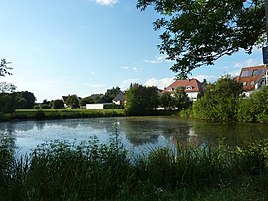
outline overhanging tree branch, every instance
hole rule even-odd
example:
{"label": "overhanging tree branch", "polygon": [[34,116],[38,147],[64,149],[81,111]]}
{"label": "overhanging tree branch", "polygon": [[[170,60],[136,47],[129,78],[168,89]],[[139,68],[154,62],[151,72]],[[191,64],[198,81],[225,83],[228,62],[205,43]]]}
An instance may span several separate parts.
{"label": "overhanging tree branch", "polygon": [[7,75],[11,75],[13,74],[8,71],[13,69],[13,68],[7,65],[11,64],[11,62],[6,62],[6,60],[5,59],[1,59],[0,68],[0,76],[5,76],[7,73]]}
{"label": "overhanging tree branch", "polygon": [[158,47],[161,53],[167,55],[167,59],[173,60],[175,63],[170,69],[177,73],[188,74],[194,69],[204,65],[213,65],[216,60],[223,56],[232,54],[242,49],[246,52],[250,54],[254,46],[261,45],[267,40],[264,37],[266,32],[265,9],[265,0],[223,0],[219,1],[213,0],[138,0],[137,7],[143,11],[149,6],[153,6],[156,11],[163,16],[154,22],[154,29],[159,30],[164,29],[164,31],[160,36],[162,42]]}

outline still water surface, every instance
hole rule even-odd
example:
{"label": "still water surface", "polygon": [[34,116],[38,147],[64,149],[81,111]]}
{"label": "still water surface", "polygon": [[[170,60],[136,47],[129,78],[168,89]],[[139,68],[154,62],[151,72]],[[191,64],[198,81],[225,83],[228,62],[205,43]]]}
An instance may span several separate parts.
{"label": "still water surface", "polygon": [[184,145],[189,144],[193,146],[213,145],[217,145],[220,140],[224,140],[225,143],[233,146],[245,144],[255,140],[268,138],[268,124],[229,123],[213,123],[191,120],[186,120],[175,117],[118,117],[114,118],[103,118],[81,119],[50,120],[42,121],[17,121],[0,123],[0,137],[7,136],[14,141],[16,147],[20,154],[28,153],[39,144],[53,140],[65,140],[70,142],[75,141],[90,140],[94,135],[103,143],[107,143],[111,137],[117,136],[127,148],[134,152],[145,152],[155,147],[162,146],[174,146],[177,144]]}

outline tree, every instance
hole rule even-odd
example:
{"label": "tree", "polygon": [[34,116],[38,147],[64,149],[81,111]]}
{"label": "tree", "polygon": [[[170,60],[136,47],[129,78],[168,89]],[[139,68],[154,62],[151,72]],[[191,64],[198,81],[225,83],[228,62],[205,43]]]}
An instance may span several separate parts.
{"label": "tree", "polygon": [[126,104],[125,108],[127,113],[131,115],[145,115],[149,114],[158,107],[158,91],[156,87],[147,87],[137,84],[131,84],[131,85],[128,91],[127,89],[126,96]]}
{"label": "tree", "polygon": [[261,88],[262,89],[251,94],[251,96],[240,101],[238,108],[237,117],[239,121],[250,122],[254,121],[261,122],[268,122],[268,87],[266,86],[265,86]]}
{"label": "tree", "polygon": [[36,99],[36,98],[32,92],[24,91],[20,91],[22,92],[16,92],[14,93],[16,97],[17,103],[17,104],[16,108],[19,109],[32,109],[34,106]]}
{"label": "tree", "polygon": [[234,80],[227,76],[220,79],[215,84],[210,86],[205,92],[204,96],[198,99],[193,106],[194,116],[201,119],[216,120],[227,121],[236,120],[236,116],[241,92],[242,94],[242,85]]}
{"label": "tree", "polygon": [[64,102],[62,100],[58,99],[56,101],[55,99],[52,103],[52,108],[55,109],[63,109],[64,107]]}
{"label": "tree", "polygon": [[15,111],[15,98],[14,94],[5,93],[1,93],[0,96],[0,114],[1,112],[4,113],[11,113]]}
{"label": "tree", "polygon": [[246,52],[251,53],[254,46],[264,44],[265,40],[266,27],[265,16],[265,5],[264,0],[192,0],[138,0],[137,7],[143,11],[149,6],[154,6],[154,9],[164,17],[157,19],[154,23],[154,30],[165,30],[160,36],[162,42],[158,47],[161,53],[167,55],[167,59],[171,60],[175,62],[171,69],[174,72],[178,73],[184,77],[194,69],[203,65],[212,65],[216,60],[225,55],[230,55],[242,49]]}
{"label": "tree", "polygon": [[89,97],[86,97],[79,100],[79,105],[82,106],[86,106],[86,104],[91,104],[95,103],[94,99],[93,99]]}
{"label": "tree", "polygon": [[102,103],[112,103],[112,101],[121,91],[119,87],[114,87],[111,89],[107,89],[106,93],[100,98],[99,102]]}
{"label": "tree", "polygon": [[175,93],[166,92],[160,96],[160,103],[161,107],[164,107],[164,109],[175,110],[173,109],[183,110],[181,109],[186,109],[190,107],[191,107],[192,103],[189,98],[187,94],[185,92],[183,88],[180,88],[176,90]]}
{"label": "tree", "polygon": [[177,108],[179,110],[188,109],[192,104],[192,103],[183,88],[179,88],[179,90],[178,88],[174,94],[173,93],[174,98],[173,96],[174,102],[173,100],[175,108]]}
{"label": "tree", "polygon": [[74,95],[69,96],[66,101],[66,104],[73,109],[75,108],[79,108],[79,100],[78,96],[74,94]]}
{"label": "tree", "polygon": [[6,74],[10,75],[12,74],[8,71],[12,69],[12,67],[7,66],[12,63],[10,62],[6,62],[6,60],[5,59],[1,59],[0,66],[0,76],[5,76]]}
{"label": "tree", "polygon": [[162,94],[161,93],[159,100],[160,98],[160,106],[164,108],[166,110],[174,110],[175,108],[174,99],[171,94],[170,92],[166,92]]}

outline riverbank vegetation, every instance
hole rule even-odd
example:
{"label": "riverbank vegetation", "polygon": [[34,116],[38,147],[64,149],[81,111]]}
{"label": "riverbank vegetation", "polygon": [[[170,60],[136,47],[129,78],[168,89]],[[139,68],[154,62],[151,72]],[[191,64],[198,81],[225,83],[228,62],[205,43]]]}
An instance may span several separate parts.
{"label": "riverbank vegetation", "polygon": [[81,118],[102,117],[106,117],[121,116],[125,116],[125,111],[122,109],[104,109],[106,110],[96,109],[93,110],[89,109],[28,109],[19,109],[17,110],[11,114],[5,114],[5,118],[10,119],[52,119],[73,118]]}
{"label": "riverbank vegetation", "polygon": [[56,141],[40,145],[28,156],[19,157],[14,152],[14,144],[6,138],[1,138],[0,149],[0,182],[0,201],[10,201],[23,200],[27,201],[38,200],[46,201],[51,200],[59,201],[74,200],[78,201],[83,200],[189,200],[197,201],[224,200],[265,201],[268,197],[267,187],[268,183],[268,140],[261,141],[242,147],[229,147],[221,143],[216,147],[205,146],[196,148],[189,146],[182,147],[178,145],[176,151],[166,147],[154,149],[147,155],[135,155],[126,150],[116,138],[111,139],[109,144],[102,144],[95,138],[88,142],[72,143]]}
{"label": "riverbank vegetation", "polygon": [[193,106],[193,115],[195,118],[216,121],[230,121],[253,122],[268,122],[268,88],[266,85],[257,91],[252,93],[249,97],[243,96],[242,85],[238,83],[234,80],[229,77],[224,78],[220,79],[214,84],[209,87],[201,98],[199,98]]}

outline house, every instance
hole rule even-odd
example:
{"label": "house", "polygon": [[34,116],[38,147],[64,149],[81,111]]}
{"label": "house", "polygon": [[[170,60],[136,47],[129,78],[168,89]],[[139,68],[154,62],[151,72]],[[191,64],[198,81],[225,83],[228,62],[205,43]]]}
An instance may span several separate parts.
{"label": "house", "polygon": [[248,96],[255,90],[257,90],[263,86],[266,85],[266,74],[267,70],[264,65],[259,65],[261,66],[257,66],[242,68],[240,74],[236,79],[239,83],[242,83],[243,87],[244,92],[245,90],[245,95]]}
{"label": "house", "polygon": [[119,105],[123,107],[124,107],[124,106],[126,102],[126,97],[124,92],[119,92],[115,98],[113,99],[113,103],[117,105]]}
{"label": "house", "polygon": [[194,79],[177,80],[167,87],[161,92],[162,94],[168,92],[172,93],[176,92],[177,89],[182,88],[183,88],[185,92],[188,96],[190,100],[194,102],[195,101],[197,100],[198,95],[202,93],[203,91],[203,87],[202,85],[197,79],[193,78]]}
{"label": "house", "polygon": [[68,107],[68,99],[71,97],[73,97],[79,102],[80,99],[76,94],[72,95],[69,94],[68,96],[62,96],[62,99],[64,103],[64,107]]}

